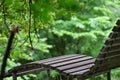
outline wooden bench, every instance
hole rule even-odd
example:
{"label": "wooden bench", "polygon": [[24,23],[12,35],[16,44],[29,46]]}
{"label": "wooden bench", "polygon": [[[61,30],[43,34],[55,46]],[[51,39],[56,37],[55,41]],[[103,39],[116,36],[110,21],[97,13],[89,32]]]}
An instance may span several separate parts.
{"label": "wooden bench", "polygon": [[69,80],[73,80],[71,79],[76,78],[79,80],[83,80],[91,77],[94,76],[102,74],[107,73],[107,80],[111,80],[111,69],[113,69],[119,67],[120,67],[120,35],[120,20],[118,20],[116,24],[117,25],[113,27],[112,31],[109,36],[107,40],[106,40],[104,45],[100,51],[98,56],[95,60],[93,57],[79,54],[65,55],[48,59],[37,61],[29,63],[19,66],[15,67],[11,69],[6,73],[5,77],[13,76],[13,79],[16,80],[17,80],[17,76],[25,75],[26,74],[33,73],[37,71],[47,70],[48,76],[48,80],[51,80],[50,74],[50,70],[52,69],[58,71],[61,75],[68,76],[69,78]]}

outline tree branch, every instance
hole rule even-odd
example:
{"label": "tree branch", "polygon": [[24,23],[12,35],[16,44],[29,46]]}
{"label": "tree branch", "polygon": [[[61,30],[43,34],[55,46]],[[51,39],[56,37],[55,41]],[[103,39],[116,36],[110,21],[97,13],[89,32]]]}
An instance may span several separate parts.
{"label": "tree branch", "polygon": [[2,11],[3,15],[3,19],[5,27],[7,27],[8,32],[10,30],[7,24],[6,19],[6,14],[5,9],[6,11],[4,4],[3,5],[3,13]]}
{"label": "tree branch", "polygon": [[2,0],[1,5],[0,3],[0,7],[4,4],[5,0]]}
{"label": "tree branch", "polygon": [[28,39],[28,35],[26,38],[25,36],[23,43],[19,45],[21,46],[18,47],[22,47]]}
{"label": "tree branch", "polygon": [[31,22],[32,11],[31,8],[32,0],[29,0],[29,15],[30,13],[29,18],[29,32],[28,30],[29,41],[32,48],[33,48],[32,40],[31,37],[31,33],[30,35],[31,31],[30,32],[31,28],[31,24],[32,20]]}
{"label": "tree branch", "polygon": [[2,65],[1,68],[0,76],[0,80],[3,80],[5,72],[7,62],[8,56],[9,58],[11,48],[16,31],[17,33],[18,31],[18,27],[14,27],[11,31],[10,35],[7,46],[3,59]]}
{"label": "tree branch", "polygon": [[36,21],[34,17],[34,31],[36,36],[38,40],[39,43],[39,37],[37,33],[36,24],[35,25]]}

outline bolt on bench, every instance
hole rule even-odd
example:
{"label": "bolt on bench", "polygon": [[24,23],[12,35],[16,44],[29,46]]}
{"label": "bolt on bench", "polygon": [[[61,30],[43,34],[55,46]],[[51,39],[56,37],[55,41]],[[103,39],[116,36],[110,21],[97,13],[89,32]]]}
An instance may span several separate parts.
{"label": "bolt on bench", "polygon": [[69,78],[69,80],[73,80],[73,78],[77,78],[79,80],[84,80],[93,76],[96,76],[102,74],[107,73],[107,80],[111,80],[111,70],[115,68],[120,67],[120,35],[120,21],[119,19],[116,23],[116,26],[113,27],[112,31],[109,35],[107,40],[105,41],[104,45],[100,51],[98,56],[95,60],[93,57],[79,54],[65,55],[53,58],[37,61],[29,63],[19,66],[13,68],[8,71],[4,76],[5,77],[13,76],[13,80],[17,80],[17,77],[23,75],[27,74],[32,73],[43,70],[47,70],[48,76],[48,80],[51,80],[50,73],[50,69],[52,69],[58,71],[61,75],[68,76]]}

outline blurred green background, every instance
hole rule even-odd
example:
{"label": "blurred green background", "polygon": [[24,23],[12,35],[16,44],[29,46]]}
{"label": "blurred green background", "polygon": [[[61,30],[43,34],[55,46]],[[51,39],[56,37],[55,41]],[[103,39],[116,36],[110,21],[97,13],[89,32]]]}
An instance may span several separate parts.
{"label": "blurred green background", "polygon": [[[3,0],[4,3],[0,0],[1,5],[0,6],[0,58],[0,66],[1,64],[3,55],[4,55],[5,50],[9,34],[9,30],[15,25],[19,27],[21,31],[16,35],[12,48],[11,54],[8,60],[7,66],[7,70],[6,71],[15,66],[27,63],[33,61],[40,60],[57,56],[68,54],[82,54],[89,55],[95,57],[99,54],[99,51],[103,45],[105,40],[110,32],[112,28],[117,20],[118,19],[120,19],[120,1],[118,0]],[[40,73],[26,75],[18,78],[18,80],[46,80],[46,72],[44,71]],[[112,80],[120,80],[120,69],[114,69],[116,70],[112,70]],[[52,70],[51,75],[53,80],[58,80],[59,75],[60,74]],[[94,78],[88,79],[89,80],[106,80],[106,79],[105,75],[101,75]],[[7,78],[4,80],[12,80],[12,78]]]}

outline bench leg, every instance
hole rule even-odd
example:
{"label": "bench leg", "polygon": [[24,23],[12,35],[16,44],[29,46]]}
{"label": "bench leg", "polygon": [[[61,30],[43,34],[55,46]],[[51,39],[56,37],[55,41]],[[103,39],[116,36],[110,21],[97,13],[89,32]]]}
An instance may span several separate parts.
{"label": "bench leg", "polygon": [[69,80],[69,77],[64,75],[60,75],[60,80]]}
{"label": "bench leg", "polygon": [[50,71],[50,69],[48,69],[47,72],[48,80],[51,80]]}
{"label": "bench leg", "polygon": [[83,79],[77,79],[80,80],[85,80]]}
{"label": "bench leg", "polygon": [[69,78],[66,80],[73,80],[73,78]]}
{"label": "bench leg", "polygon": [[77,79],[80,80],[84,80],[86,79],[80,78]]}
{"label": "bench leg", "polygon": [[17,80],[17,76],[16,73],[14,73],[12,74],[13,80]]}
{"label": "bench leg", "polygon": [[111,71],[110,71],[108,72],[107,73],[107,80],[111,80]]}

